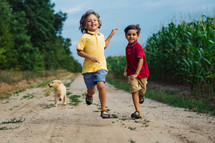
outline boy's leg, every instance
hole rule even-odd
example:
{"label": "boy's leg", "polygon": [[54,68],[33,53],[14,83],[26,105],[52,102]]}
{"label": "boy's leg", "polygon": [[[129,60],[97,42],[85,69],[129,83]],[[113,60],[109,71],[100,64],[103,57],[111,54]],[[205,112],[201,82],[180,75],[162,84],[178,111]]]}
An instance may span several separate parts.
{"label": "boy's leg", "polygon": [[[95,87],[91,89],[87,89],[87,93],[90,97],[93,97],[94,93],[95,95],[96,89]],[[91,99],[93,98],[89,98]]]}
{"label": "boy's leg", "polygon": [[110,114],[106,109],[106,96],[105,83],[102,81],[98,81],[97,84],[97,88],[99,93],[99,97],[101,105],[101,117],[104,118],[110,118]]}
{"label": "boy's leg", "polygon": [[93,94],[94,94],[96,90],[95,85],[96,87],[96,83],[94,81],[94,74],[96,73],[87,73],[83,75],[85,83],[87,87],[87,94],[85,100],[87,105],[91,105],[93,101]]}
{"label": "boy's leg", "polygon": [[140,112],[139,104],[139,100],[138,91],[132,93],[132,97],[135,108],[137,112]]}
{"label": "boy's leg", "polygon": [[135,112],[131,114],[131,118],[133,118],[137,119],[141,118],[141,114],[139,106],[139,100],[138,91],[134,92],[133,91],[132,96],[133,101],[136,111]]}
{"label": "boy's leg", "polygon": [[106,94],[105,85],[103,81],[98,81],[97,84],[97,88],[99,93],[99,97],[101,105],[101,109],[104,110],[106,109]]}
{"label": "boy's leg", "polygon": [[139,90],[139,102],[141,105],[144,101],[146,91],[147,79],[148,78],[142,78],[144,79],[139,79],[138,82],[141,87],[141,90]]}

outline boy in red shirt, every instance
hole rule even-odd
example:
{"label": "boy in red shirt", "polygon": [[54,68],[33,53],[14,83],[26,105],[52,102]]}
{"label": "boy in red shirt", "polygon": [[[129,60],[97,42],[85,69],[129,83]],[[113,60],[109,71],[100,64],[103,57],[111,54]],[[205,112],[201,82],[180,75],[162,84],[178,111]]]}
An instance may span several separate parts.
{"label": "boy in red shirt", "polygon": [[144,51],[142,47],[137,41],[138,37],[139,39],[140,29],[139,25],[130,25],[126,27],[124,31],[125,32],[125,36],[129,43],[128,44],[126,48],[126,64],[124,74],[124,76],[128,76],[128,83],[130,87],[130,92],[132,93],[132,97],[133,101],[136,111],[132,114],[131,113],[131,117],[136,119],[141,118],[140,107],[139,109],[139,104],[141,104],[145,101],[144,100],[146,90],[147,78],[149,77],[149,73],[148,66],[146,62],[146,57]]}

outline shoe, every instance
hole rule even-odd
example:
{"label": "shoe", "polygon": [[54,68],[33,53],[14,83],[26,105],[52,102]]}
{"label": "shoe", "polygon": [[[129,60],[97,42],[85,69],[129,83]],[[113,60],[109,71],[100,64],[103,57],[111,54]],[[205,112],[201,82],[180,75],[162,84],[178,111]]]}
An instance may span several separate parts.
{"label": "shoe", "polygon": [[131,114],[131,118],[133,118],[137,119],[142,118],[140,112],[139,114],[136,110],[135,112]]}
{"label": "shoe", "polygon": [[106,118],[110,118],[110,113],[105,109],[106,110],[101,110],[101,116],[103,119]]}
{"label": "shoe", "polygon": [[87,93],[85,100],[87,105],[91,105],[93,101],[93,97],[88,95]]}
{"label": "shoe", "polygon": [[139,96],[139,103],[142,104],[144,102],[145,96]]}

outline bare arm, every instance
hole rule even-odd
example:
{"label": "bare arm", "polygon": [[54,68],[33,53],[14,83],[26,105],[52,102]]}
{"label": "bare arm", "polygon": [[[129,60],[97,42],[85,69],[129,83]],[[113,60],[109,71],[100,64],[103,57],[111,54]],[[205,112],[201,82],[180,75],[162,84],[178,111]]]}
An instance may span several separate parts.
{"label": "bare arm", "polygon": [[96,62],[100,63],[98,58],[90,55],[86,53],[83,51],[77,51],[77,54],[82,57],[90,59],[92,62],[96,63]]}
{"label": "bare arm", "polygon": [[110,41],[112,37],[116,32],[118,29],[116,28],[114,28],[108,37],[105,41],[105,48],[103,49],[106,49],[109,44]]}
{"label": "bare arm", "polygon": [[136,78],[138,76],[143,64],[143,59],[139,59],[138,66],[136,71],[135,74],[134,73],[131,77],[132,80]]}
{"label": "bare arm", "polygon": [[127,61],[126,63],[124,72],[124,76],[127,76]]}

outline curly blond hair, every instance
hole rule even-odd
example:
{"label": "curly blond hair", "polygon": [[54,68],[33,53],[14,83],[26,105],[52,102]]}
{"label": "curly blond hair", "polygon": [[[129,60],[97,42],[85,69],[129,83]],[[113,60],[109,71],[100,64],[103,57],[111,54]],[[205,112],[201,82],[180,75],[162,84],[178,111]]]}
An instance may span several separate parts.
{"label": "curly blond hair", "polygon": [[96,16],[98,19],[99,27],[97,28],[100,28],[102,24],[101,20],[100,19],[100,15],[94,11],[93,10],[89,10],[83,15],[82,16],[80,20],[80,25],[79,29],[80,29],[82,33],[86,33],[87,31],[86,27],[85,29],[86,21],[87,17],[92,14]]}

